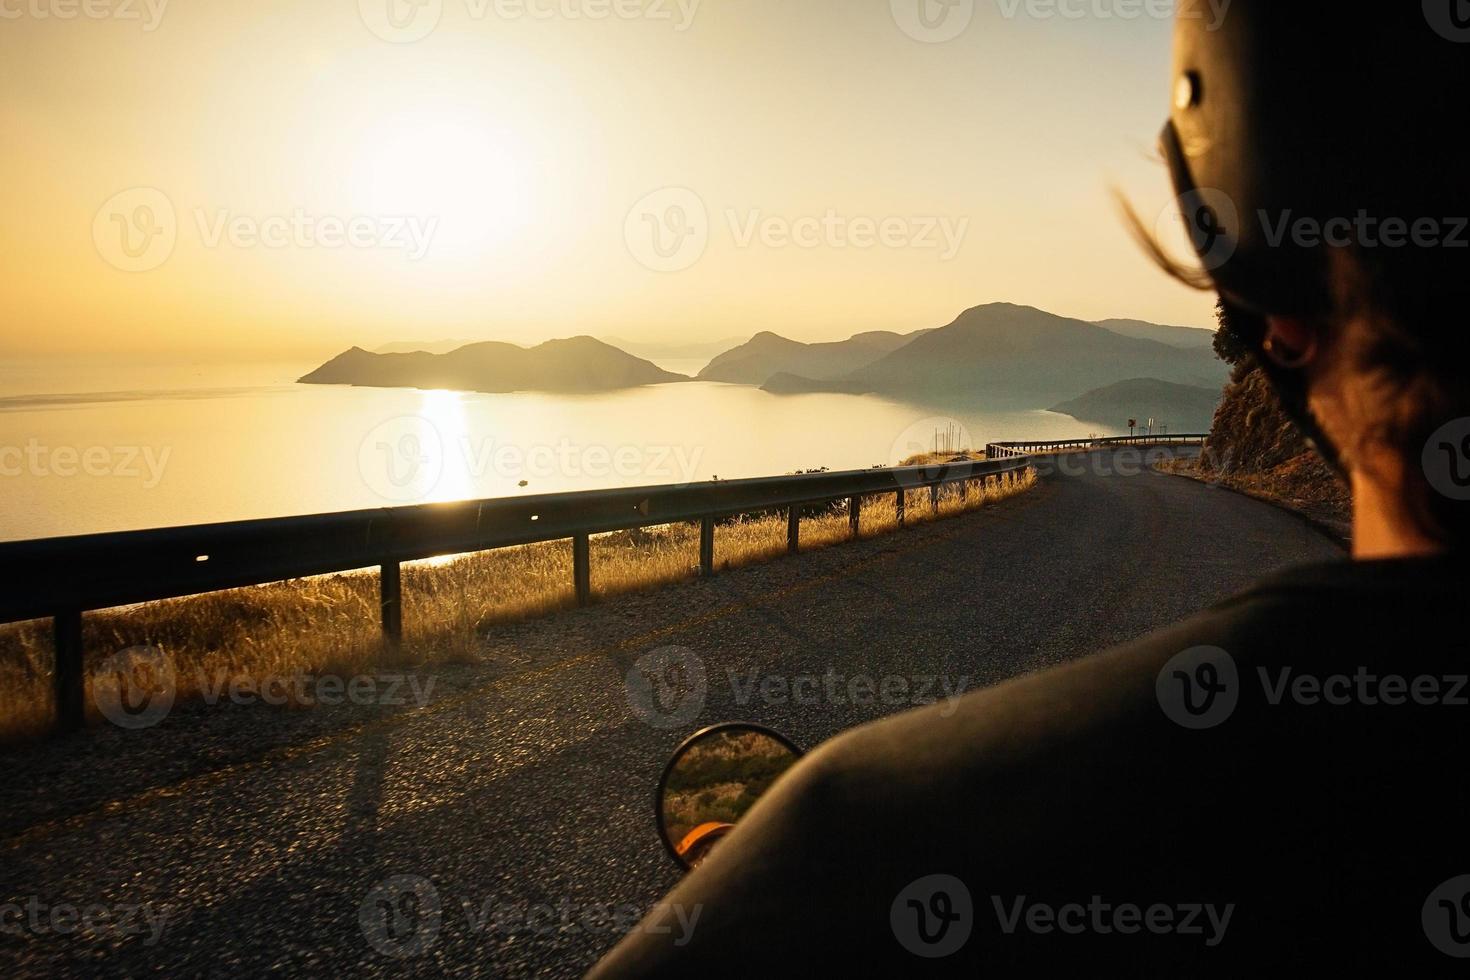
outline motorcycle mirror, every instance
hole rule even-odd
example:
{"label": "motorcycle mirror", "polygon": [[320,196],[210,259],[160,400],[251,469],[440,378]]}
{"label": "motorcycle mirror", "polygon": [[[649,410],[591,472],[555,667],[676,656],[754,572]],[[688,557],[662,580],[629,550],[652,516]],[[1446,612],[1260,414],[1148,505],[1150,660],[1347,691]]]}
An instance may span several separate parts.
{"label": "motorcycle mirror", "polygon": [[661,840],[674,859],[685,871],[697,867],[774,782],[800,759],[803,751],[779,732],[755,724],[733,723],[709,727],[689,737],[675,750],[660,779],[655,799],[656,818]]}

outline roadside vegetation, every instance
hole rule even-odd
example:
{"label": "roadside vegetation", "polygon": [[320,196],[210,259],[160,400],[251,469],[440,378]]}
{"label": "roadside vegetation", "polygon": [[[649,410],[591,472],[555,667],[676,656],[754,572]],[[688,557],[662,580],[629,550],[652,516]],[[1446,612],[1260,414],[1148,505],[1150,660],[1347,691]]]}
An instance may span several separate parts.
{"label": "roadside vegetation", "polygon": [[[175,671],[175,698],[184,702],[231,683],[332,675],[350,677],[383,668],[474,662],[481,656],[483,634],[497,625],[542,617],[574,607],[571,542],[558,541],[412,564],[403,568],[403,643],[394,647],[381,635],[377,575],[358,572],[316,577],[86,614],[83,638],[89,668],[122,650],[145,647],[163,652]],[[698,577],[699,525],[678,524],[594,537],[591,544],[591,582],[595,602]],[[53,652],[50,619],[0,627],[0,742],[41,735],[51,726]],[[716,565],[722,571],[786,556],[787,522],[784,515],[731,520],[716,526]],[[993,478],[961,495],[957,487],[946,491],[935,510],[925,489],[906,493],[906,522],[911,525],[952,517],[1021,493],[1035,485],[1034,472],[1017,477]],[[848,509],[844,502],[803,514],[800,543],[804,552],[851,541]],[[897,530],[896,493],[863,500],[860,536],[867,537]],[[93,714],[94,672],[88,669],[88,705]],[[943,459],[969,458],[947,453]]]}
{"label": "roadside vegetation", "polygon": [[1249,354],[1223,332],[1217,334],[1216,351],[1234,370],[1214,419],[1211,434],[1198,460],[1177,460],[1161,465],[1161,469],[1232,489],[1298,512],[1345,543],[1350,537],[1352,503],[1350,490],[1321,459],[1282,410],[1265,374],[1257,367]]}

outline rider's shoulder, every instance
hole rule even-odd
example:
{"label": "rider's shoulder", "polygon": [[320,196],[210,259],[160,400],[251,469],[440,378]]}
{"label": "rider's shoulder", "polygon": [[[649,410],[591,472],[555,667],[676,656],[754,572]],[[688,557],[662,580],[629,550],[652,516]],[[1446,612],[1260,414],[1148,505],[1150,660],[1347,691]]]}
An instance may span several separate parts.
{"label": "rider's shoulder", "polygon": [[815,751],[806,768],[812,792],[830,800],[860,801],[878,784],[915,793],[940,781],[961,797],[972,787],[1000,780],[1051,780],[1057,770],[1091,766],[1106,769],[1166,753],[1179,744],[1180,724],[1173,706],[1173,675],[1212,661],[1240,673],[1317,648],[1306,641],[1314,623],[1334,601],[1329,582],[1341,569],[1324,566],[1273,579],[1173,625],[1099,653],[957,697],[942,697],[934,704],[850,730]]}

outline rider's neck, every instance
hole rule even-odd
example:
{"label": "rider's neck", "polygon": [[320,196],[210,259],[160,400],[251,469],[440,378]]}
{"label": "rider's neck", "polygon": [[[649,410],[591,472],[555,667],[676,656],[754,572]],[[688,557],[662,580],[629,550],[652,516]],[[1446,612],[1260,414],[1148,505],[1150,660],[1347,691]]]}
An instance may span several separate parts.
{"label": "rider's neck", "polygon": [[1351,478],[1354,502],[1353,539],[1353,558],[1360,561],[1428,557],[1447,551],[1445,544],[1423,529],[1415,519],[1403,459],[1395,458],[1378,458],[1370,468],[1354,467]]}

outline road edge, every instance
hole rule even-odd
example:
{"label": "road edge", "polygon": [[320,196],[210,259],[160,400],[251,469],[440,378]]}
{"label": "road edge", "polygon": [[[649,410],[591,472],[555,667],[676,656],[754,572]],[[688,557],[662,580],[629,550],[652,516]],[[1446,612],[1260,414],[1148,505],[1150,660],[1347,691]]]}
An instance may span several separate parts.
{"label": "road edge", "polygon": [[1295,506],[1283,499],[1232,485],[1228,483],[1209,479],[1197,473],[1170,470],[1155,463],[1154,471],[1163,475],[1183,478],[1267,504],[1298,519],[1331,541],[1346,553],[1352,554],[1352,535],[1350,526],[1341,525],[1336,522],[1321,518]]}

